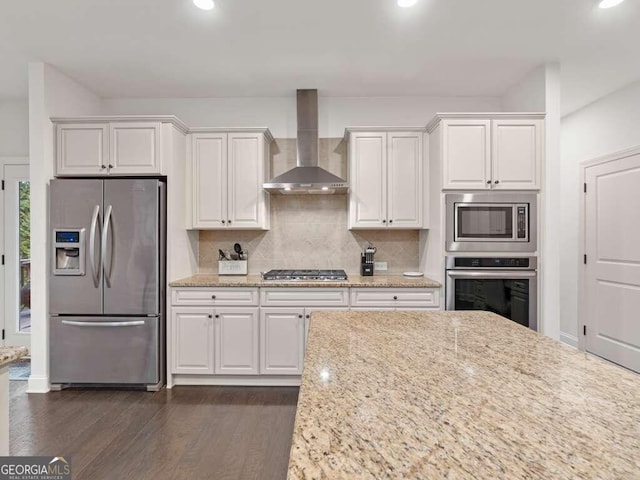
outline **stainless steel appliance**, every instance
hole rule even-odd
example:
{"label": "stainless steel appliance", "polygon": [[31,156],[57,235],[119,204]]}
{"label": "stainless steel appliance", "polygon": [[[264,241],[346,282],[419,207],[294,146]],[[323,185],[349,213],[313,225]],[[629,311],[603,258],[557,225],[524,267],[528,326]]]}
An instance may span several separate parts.
{"label": "stainless steel appliance", "polygon": [[50,338],[50,379],[52,384],[140,385],[152,390],[160,388],[164,383],[165,289],[165,250],[166,184],[158,179],[55,179],[50,182],[50,210],[49,223],[52,234],[52,261],[49,283]]}
{"label": "stainless steel appliance", "polygon": [[537,257],[474,257],[446,256],[446,310],[478,310],[489,311],[499,314],[531,329],[537,331],[538,327],[537,314]]}
{"label": "stainless steel appliance", "polygon": [[263,184],[263,188],[273,194],[321,194],[348,193],[348,182],[319,166],[318,104],[318,95],[316,89],[298,89],[297,94],[297,166]]}
{"label": "stainless steel appliance", "polygon": [[472,193],[468,194],[447,194],[445,203],[446,207],[446,250],[452,252],[535,252],[537,248],[537,194],[517,193]]}
{"label": "stainless steel appliance", "polygon": [[310,270],[301,269],[297,270],[271,270],[263,274],[263,280],[294,281],[344,281],[348,279],[346,272],[343,270]]}

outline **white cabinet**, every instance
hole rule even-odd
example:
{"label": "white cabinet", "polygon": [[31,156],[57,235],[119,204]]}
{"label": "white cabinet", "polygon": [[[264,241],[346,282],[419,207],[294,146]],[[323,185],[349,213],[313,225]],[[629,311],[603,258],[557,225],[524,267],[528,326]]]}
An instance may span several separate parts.
{"label": "white cabinet", "polygon": [[351,306],[353,310],[370,308],[378,309],[439,309],[440,305],[438,288],[412,288],[398,289],[376,288],[351,288]]}
{"label": "white cabinet", "polygon": [[491,148],[490,120],[469,119],[467,120],[443,120],[442,125],[442,143],[444,184],[445,188],[460,189],[481,189],[490,188],[491,168],[490,156]]}
{"label": "white cabinet", "polygon": [[215,374],[247,375],[258,374],[259,326],[258,308],[215,308],[215,349],[216,355]]}
{"label": "white cabinet", "polygon": [[108,128],[108,123],[70,123],[56,125],[56,173],[60,176],[82,175],[86,176],[97,175],[103,175],[107,174],[109,153]]}
{"label": "white cabinet", "polygon": [[269,145],[272,139],[268,130],[243,132],[199,131],[190,135],[191,163],[190,188],[191,222],[193,229],[269,229],[269,198],[262,185],[269,177]]}
{"label": "white cabinet", "polygon": [[260,373],[264,375],[301,375],[303,366],[304,352],[305,321],[303,308],[285,308],[262,308],[260,314],[260,340],[261,360]]}
{"label": "white cabinet", "polygon": [[160,144],[161,124],[157,122],[112,122],[109,127],[110,151],[108,169],[108,174],[119,175],[160,174]]}
{"label": "white cabinet", "polygon": [[187,130],[185,125],[173,116],[146,116],[144,117],[95,117],[73,118],[51,118],[56,130],[56,176],[126,176],[149,175],[166,175],[169,163],[174,156],[172,126],[185,135]]}
{"label": "white cabinet", "polygon": [[349,217],[349,228],[378,229],[384,228],[411,229],[418,229],[422,227],[423,211],[423,141],[424,129],[418,129],[407,131],[363,131],[350,129],[349,134],[350,186]]}
{"label": "white cabinet", "polygon": [[492,120],[492,173],[493,189],[539,189],[543,150],[543,143],[544,129],[542,120],[526,119],[515,120],[511,119]]}
{"label": "white cabinet", "polygon": [[214,374],[214,342],[213,319],[213,310],[209,308],[183,307],[174,308],[172,310],[172,354],[173,359],[172,366],[172,373],[183,374]]}
{"label": "white cabinet", "polygon": [[437,153],[440,157],[431,159],[441,164],[443,189],[468,190],[539,190],[544,147],[544,125],[543,114],[456,114],[452,119],[444,114],[436,117],[428,128],[430,135],[437,135],[440,147]]}

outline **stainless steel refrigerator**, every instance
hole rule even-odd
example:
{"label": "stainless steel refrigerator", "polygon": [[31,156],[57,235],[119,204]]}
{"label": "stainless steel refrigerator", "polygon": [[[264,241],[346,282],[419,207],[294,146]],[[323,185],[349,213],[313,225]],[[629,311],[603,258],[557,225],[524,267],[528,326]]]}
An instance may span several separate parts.
{"label": "stainless steel refrigerator", "polygon": [[145,386],[152,391],[164,385],[165,292],[166,184],[159,179],[55,179],[50,182],[50,223],[51,263],[49,283],[50,341],[50,380],[52,384],[131,385]]}

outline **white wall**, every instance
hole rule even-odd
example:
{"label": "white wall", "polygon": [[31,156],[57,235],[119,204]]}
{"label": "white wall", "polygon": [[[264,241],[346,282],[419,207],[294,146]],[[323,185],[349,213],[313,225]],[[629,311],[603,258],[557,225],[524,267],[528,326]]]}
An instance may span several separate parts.
{"label": "white wall", "polygon": [[28,393],[41,393],[49,390],[48,341],[48,270],[47,266],[48,236],[48,184],[54,173],[54,141],[53,126],[48,117],[56,116],[93,115],[101,113],[101,99],[81,85],[47,64],[38,62],[29,64],[29,136],[31,195],[31,301],[31,372],[28,388]]}
{"label": "white wall", "polygon": [[15,100],[0,100],[0,156],[28,156],[29,150],[29,124],[28,117],[29,109],[27,99],[17,99]]}
{"label": "white wall", "polygon": [[[216,98],[194,99],[103,99],[103,114],[169,114],[176,115],[190,127],[235,127],[268,126],[275,138],[296,138],[296,99],[293,91],[291,97],[267,98]],[[501,103],[500,98],[462,97],[319,97],[319,132],[321,137],[342,137],[346,126],[425,126],[437,112],[448,111],[458,112],[501,111]]]}
{"label": "white wall", "polygon": [[563,230],[561,249],[566,253],[561,260],[561,310],[562,318],[561,329],[563,336],[572,340],[577,337],[579,330],[577,286],[579,275],[579,258],[583,252],[579,240],[579,215],[582,190],[580,183],[580,163],[600,156],[640,145],[640,81],[635,83],[606,96],[562,119],[561,151],[562,155],[561,181],[562,186],[561,222]]}
{"label": "white wall", "polygon": [[501,99],[501,106],[503,111],[518,111],[541,112],[545,111],[546,105],[546,65],[541,65],[528,74],[517,84],[513,86],[505,93]]}

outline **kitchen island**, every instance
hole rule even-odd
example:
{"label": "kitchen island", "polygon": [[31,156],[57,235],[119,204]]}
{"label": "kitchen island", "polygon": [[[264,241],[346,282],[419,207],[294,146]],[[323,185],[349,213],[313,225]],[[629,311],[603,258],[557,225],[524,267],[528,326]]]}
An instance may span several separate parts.
{"label": "kitchen island", "polygon": [[13,362],[20,359],[28,354],[28,348],[24,346],[2,346],[0,349],[0,456],[9,456],[9,365]]}
{"label": "kitchen island", "polygon": [[490,312],[313,312],[298,403],[288,474],[289,479],[391,478],[452,479],[640,479],[640,376],[543,336]]}

